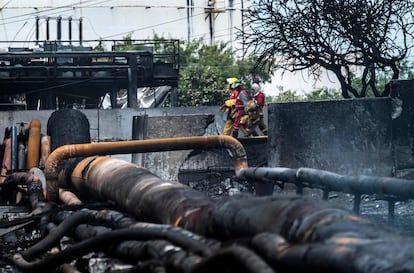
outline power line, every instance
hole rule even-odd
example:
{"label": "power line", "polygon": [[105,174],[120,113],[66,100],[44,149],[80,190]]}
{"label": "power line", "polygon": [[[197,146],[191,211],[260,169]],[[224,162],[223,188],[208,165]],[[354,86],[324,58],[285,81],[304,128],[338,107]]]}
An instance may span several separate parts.
{"label": "power line", "polygon": [[[126,31],[102,37],[94,29],[92,24],[89,18],[85,17],[92,28],[92,31],[102,39],[108,39],[114,37],[132,33],[139,31],[150,29],[156,27],[164,26],[165,25],[178,22],[187,19],[187,17],[182,17],[172,20],[152,25]],[[171,6],[163,5],[165,6],[159,5],[131,5],[129,6],[117,6],[120,7],[135,7],[158,8],[184,8],[195,7],[199,8],[202,6],[175,6],[169,5]],[[49,12],[49,18],[53,14],[63,11],[60,10],[67,7],[70,5],[64,5],[54,8],[43,11],[39,11],[42,13]],[[91,6],[94,8],[98,7],[95,5],[102,3],[109,2],[112,0],[107,0],[98,2],[95,0],[91,0],[86,3],[88,5],[82,5],[82,7],[86,7]],[[39,12],[35,12],[33,13],[29,13],[25,15],[20,15],[20,17],[34,15],[34,14],[39,15]],[[208,33],[202,33],[195,36],[196,37],[202,37],[208,35]],[[221,35],[215,35],[214,38],[224,37],[230,34],[223,34]],[[205,14],[204,10],[203,12],[194,15],[191,17],[197,17]],[[228,27],[227,29],[217,30],[214,33],[231,30]],[[238,10],[234,7],[228,10]],[[42,15],[41,17],[47,18],[47,15]],[[23,21],[25,20],[17,20],[13,22]],[[241,5],[239,3],[234,6]],[[5,24],[12,23],[10,22],[6,23],[2,23]],[[52,13],[51,11],[57,11]]]}
{"label": "power line", "polygon": [[[43,10],[39,10],[39,8],[37,7],[33,7],[36,11],[5,18],[1,19],[4,23],[0,23],[0,25],[4,25],[16,23],[28,20],[27,16],[28,18],[34,18],[40,14],[51,12],[53,12],[46,15],[42,15],[42,17],[48,17],[48,16],[57,14],[61,13],[60,9],[66,9],[66,11],[64,10],[63,12],[72,11],[74,7],[79,8],[86,8],[96,4],[92,2],[102,3],[111,1],[113,0],[86,0],[86,5],[78,6],[78,7],[71,5],[65,5],[47,9]],[[5,20],[14,20],[14,21],[4,22]],[[22,18],[23,16],[23,19],[15,20],[17,18]],[[4,8],[3,11],[8,9],[9,8]],[[87,3],[92,3],[90,4]],[[55,12],[52,11],[57,11]]]}
{"label": "power line", "polygon": [[[131,30],[115,34],[103,37],[103,39],[108,39],[117,36],[128,34],[138,31],[140,31],[153,28],[158,26],[162,26],[168,24],[177,22],[188,19],[186,18],[188,17],[183,17],[169,21],[164,22],[153,25]],[[203,13],[201,13],[193,15],[193,17],[198,17],[196,16],[204,15],[204,11]]]}
{"label": "power line", "polygon": [[[187,17],[184,17],[176,19],[169,21],[165,21],[167,22],[160,23],[153,25],[131,30],[115,34],[103,37],[103,39],[107,39],[118,36],[133,33],[137,31],[140,31],[153,28],[155,27],[162,26],[168,24],[173,23],[184,20],[187,20]],[[200,12],[202,13],[195,14],[192,16],[193,18],[205,14],[205,12]],[[196,37],[202,37],[209,34],[210,33],[204,33],[196,35]],[[217,37],[221,37],[226,35],[221,35],[219,36],[214,36]],[[230,28],[225,29],[228,30],[230,30]],[[219,30],[222,31],[226,31],[224,30]],[[153,7],[157,7],[159,6],[155,6]],[[171,7],[173,6],[168,6]]]}
{"label": "power line", "polygon": [[[107,5],[97,6],[101,3],[112,2],[114,0],[86,0],[86,3],[84,2],[85,5],[79,5],[79,6],[71,4],[59,6],[43,10],[40,10],[41,8],[33,6],[33,9],[36,9],[36,11],[10,17],[4,18],[3,17],[3,21],[8,20],[14,20],[14,21],[9,22],[5,23],[0,23],[0,25],[18,22],[25,21],[28,19],[26,18],[19,20],[15,20],[15,18],[26,17],[37,16],[41,13],[46,13],[52,11],[56,11],[62,9],[67,9],[69,12],[75,8],[111,8],[109,9],[116,8],[147,8],[145,9],[154,8],[162,8],[187,9],[194,8],[207,10],[211,7],[201,6],[192,6],[182,5],[178,6],[168,5],[112,5]],[[235,11],[239,10],[240,11],[244,10],[246,11],[249,9],[244,9],[233,7],[231,8],[226,8],[223,10],[230,11]],[[11,8],[4,7],[9,1],[0,9],[0,11],[10,9],[13,9]],[[51,14],[55,14],[59,12],[55,12]],[[240,5],[239,3],[235,6]]]}
{"label": "power line", "polygon": [[12,41],[14,41],[15,40],[17,36],[21,31],[27,23],[27,21],[24,22],[24,23],[16,33],[15,36],[14,36]]}

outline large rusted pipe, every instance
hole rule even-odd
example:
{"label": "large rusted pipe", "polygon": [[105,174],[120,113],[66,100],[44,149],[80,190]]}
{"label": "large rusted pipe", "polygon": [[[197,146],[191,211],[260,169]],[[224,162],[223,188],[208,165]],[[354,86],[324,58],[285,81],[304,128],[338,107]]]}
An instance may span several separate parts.
{"label": "large rusted pipe", "polygon": [[257,252],[266,257],[266,262],[273,267],[288,272],[356,272],[360,273],[375,272],[413,272],[414,264],[410,259],[414,249],[413,239],[387,227],[383,227],[351,213],[347,210],[329,203],[309,197],[293,196],[278,196],[258,197],[243,195],[233,198],[212,199],[205,194],[174,181],[165,181],[141,167],[119,159],[106,157],[87,157],[77,164],[71,175],[71,185],[80,193],[87,193],[89,198],[114,201],[118,207],[132,215],[140,221],[178,226],[200,235],[229,242],[249,242]]}
{"label": "large rusted pipe", "polygon": [[41,124],[40,120],[35,119],[30,122],[28,130],[28,134],[27,155],[27,169],[30,169],[34,167],[39,167],[40,152],[41,138]]}
{"label": "large rusted pipe", "polygon": [[154,152],[180,150],[199,149],[224,148],[230,149],[233,159],[236,176],[243,169],[248,167],[246,152],[242,144],[235,138],[225,135],[219,135],[217,136],[201,136],[154,139],[140,140],[117,142],[98,143],[90,144],[79,144],[65,145],[57,148],[48,157],[45,168],[45,173],[47,180],[47,199],[51,201],[58,201],[58,191],[59,187],[58,178],[58,163],[63,160],[71,158],[98,155],[128,154],[133,153]]}
{"label": "large rusted pipe", "polygon": [[4,152],[1,169],[0,183],[2,183],[5,181],[8,170],[12,169],[11,168],[11,138],[6,138],[4,141],[4,145],[5,147]]}
{"label": "large rusted pipe", "polygon": [[102,157],[87,157],[78,163],[72,172],[69,186],[81,199],[88,200],[92,199],[97,200],[109,200],[113,201],[121,208],[125,211],[144,221],[181,226],[201,234],[206,234],[205,225],[199,225],[204,222],[200,219],[209,215],[208,211],[213,209],[215,201],[207,197],[206,194],[195,190],[185,185],[175,181],[165,181],[148,170],[135,164],[124,161],[120,159],[100,156]]}

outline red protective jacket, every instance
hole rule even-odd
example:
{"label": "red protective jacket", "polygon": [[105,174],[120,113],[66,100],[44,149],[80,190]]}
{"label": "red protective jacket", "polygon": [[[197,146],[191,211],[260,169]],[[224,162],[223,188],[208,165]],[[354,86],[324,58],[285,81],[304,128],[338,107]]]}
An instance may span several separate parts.
{"label": "red protective jacket", "polygon": [[237,99],[239,93],[237,89],[233,89],[232,91],[231,89],[231,94],[229,98],[230,99]]}
{"label": "red protective jacket", "polygon": [[249,100],[249,96],[246,90],[242,89],[244,90],[240,90],[236,99],[236,109],[244,111],[244,107]]}
{"label": "red protective jacket", "polygon": [[237,111],[236,114],[235,120],[233,124],[233,131],[237,131],[239,129],[241,117],[245,114],[244,108],[247,103],[249,100],[249,96],[246,90],[242,89],[244,90],[240,90],[236,100],[236,104],[235,106]]}
{"label": "red protective jacket", "polygon": [[260,92],[253,97],[257,104],[258,105],[262,108],[265,106],[265,94],[262,92]]}

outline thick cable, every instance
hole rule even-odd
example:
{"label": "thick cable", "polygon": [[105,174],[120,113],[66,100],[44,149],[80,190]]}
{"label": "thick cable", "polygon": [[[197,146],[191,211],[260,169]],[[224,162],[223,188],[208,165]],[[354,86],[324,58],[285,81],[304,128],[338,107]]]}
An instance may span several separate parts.
{"label": "thick cable", "polygon": [[63,236],[74,227],[80,224],[94,219],[92,214],[81,211],[73,213],[73,215],[64,221],[58,226],[50,231],[48,235],[42,240],[38,243],[27,249],[22,252],[21,254],[24,258],[29,260],[41,254],[52,247],[56,245]]}
{"label": "thick cable", "polygon": [[[167,232],[160,230],[156,230],[145,228],[128,228],[114,231],[100,235],[73,245],[58,253],[47,256],[41,260],[29,261],[20,253],[14,254],[13,259],[15,265],[24,270],[42,270],[48,268],[56,267],[61,264],[69,262],[76,258],[91,252],[107,251],[110,244],[118,243],[124,240],[141,240],[162,239],[166,240],[205,257],[210,256],[212,251],[202,243],[187,237],[184,237],[172,232]],[[40,255],[32,250],[31,256],[34,254]],[[26,257],[30,255],[25,254]]]}
{"label": "thick cable", "polygon": [[258,273],[256,272],[265,273],[275,273],[275,271],[259,256],[251,250],[242,246],[234,245],[218,251],[213,256],[209,257],[198,264],[191,273],[225,272],[227,269],[231,268],[231,272]]}

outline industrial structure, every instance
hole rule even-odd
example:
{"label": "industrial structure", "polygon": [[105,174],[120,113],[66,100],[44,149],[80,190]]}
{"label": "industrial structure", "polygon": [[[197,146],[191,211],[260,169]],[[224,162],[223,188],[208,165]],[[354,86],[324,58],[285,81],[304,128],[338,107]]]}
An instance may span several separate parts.
{"label": "industrial structure", "polygon": [[[116,108],[116,98],[119,91],[123,89],[128,91],[128,107],[138,107],[137,98],[137,87],[169,86],[176,91],[178,83],[179,61],[179,45],[177,40],[162,40],[128,41],[131,50],[118,50],[123,41],[100,41],[104,43],[112,43],[111,50],[99,50],[88,47],[82,46],[82,35],[75,41],[70,40],[66,41],[61,41],[62,24],[59,18],[57,22],[58,40],[54,41],[49,41],[49,21],[46,27],[46,34],[47,40],[42,43],[37,33],[35,43],[37,48],[9,47],[6,52],[0,52],[0,85],[2,102],[11,102],[11,98],[19,96],[24,97],[25,108],[29,110],[66,108],[76,103],[91,108],[98,108],[103,96],[108,92],[111,97],[112,106]],[[40,32],[38,19],[36,21],[36,33]],[[163,52],[155,52],[154,46],[162,48]],[[69,32],[71,37],[71,21],[69,21]]]}
{"label": "industrial structure", "polygon": [[114,101],[118,91],[122,89],[128,90],[128,101],[129,107],[138,107],[137,100],[137,88],[152,86],[171,86],[176,88],[178,83],[178,41],[158,41],[164,44],[172,52],[156,53],[148,43],[156,44],[156,41],[133,41],[141,49],[133,51],[117,51],[115,45],[112,51],[99,52],[85,47],[63,46],[59,43],[44,43],[40,52],[27,48],[9,48],[8,52],[0,53],[0,87],[3,100],[23,93],[27,103],[27,109],[48,109],[65,108],[65,105],[71,105],[75,103],[84,104],[90,107],[97,108],[102,97],[107,93],[111,93]]}
{"label": "industrial structure", "polygon": [[[216,108],[179,109],[170,108],[158,109],[139,109],[137,89],[165,87],[161,92],[168,92],[174,106],[179,70],[179,40],[128,39],[131,50],[121,49],[124,40],[98,39],[89,42],[103,43],[108,50],[98,50],[83,39],[83,18],[39,16],[48,8],[35,6],[35,38],[28,47],[11,45],[0,56],[0,95],[6,111],[0,113],[1,128],[6,127],[0,151],[1,168],[0,183],[0,254],[0,273],[53,272],[76,273],[81,272],[102,273],[163,272],[184,273],[225,272],[234,273],[321,272],[366,273],[414,272],[414,238],[407,231],[393,227],[398,203],[412,201],[414,197],[412,174],[413,148],[411,124],[413,115],[409,83],[397,83],[392,98],[351,101],[317,102],[306,105],[300,104],[269,105],[269,137],[239,139],[218,133],[219,115]],[[184,6],[163,7],[187,14],[187,39],[194,39],[195,10],[201,6],[211,43],[217,38],[217,20],[222,13],[243,15],[245,1],[207,1],[198,7],[194,0],[187,0]],[[361,217],[361,205],[367,196],[386,202],[386,223]],[[91,0],[59,7],[74,13],[87,10],[88,3],[108,14],[131,6],[127,0],[112,6]],[[369,175],[355,176],[352,172],[370,171],[387,175],[394,171],[395,177]],[[120,90],[126,93],[127,109],[117,109]],[[333,194],[344,198],[351,208],[329,201]],[[148,11],[155,8],[153,0],[133,6]],[[103,98],[109,94],[112,110],[102,110]],[[21,100],[25,115],[9,110],[20,106],[11,97]],[[72,23],[79,22],[78,39],[72,39]],[[62,38],[62,20],[68,23],[68,40]],[[51,21],[56,22],[56,38],[52,38]],[[10,12],[10,1],[5,3],[0,12]],[[392,99],[404,106],[397,110],[392,108]],[[326,108],[335,108],[337,115],[326,115]],[[300,164],[330,167],[330,171]],[[131,160],[115,157],[120,155],[131,155]],[[356,121],[349,125],[338,117]],[[341,175],[331,170],[347,172]],[[40,37],[45,29],[45,40]],[[210,192],[211,186],[219,189]]]}
{"label": "industrial structure", "polygon": [[[0,35],[0,88],[2,92],[0,96],[0,103],[6,104],[24,101],[23,105],[8,106],[17,109],[56,109],[79,104],[83,108],[96,108],[102,104],[102,97],[106,94],[110,94],[112,107],[117,107],[116,98],[120,90],[127,94],[127,107],[142,107],[136,98],[136,90],[141,87],[154,88],[169,86],[168,90],[156,90],[157,96],[164,99],[168,91],[172,106],[177,104],[177,87],[179,67],[179,39],[190,41],[201,38],[212,44],[219,41],[229,42],[234,49],[240,49],[240,43],[235,44],[235,34],[234,29],[243,25],[244,12],[248,9],[249,1],[206,1],[200,4],[193,0],[181,1],[172,1],[165,5],[158,5],[151,1],[142,1],[138,3],[129,0],[106,3],[92,0],[78,2],[66,0],[57,5],[31,1],[7,2],[1,8],[3,30]],[[172,22],[185,22],[186,27],[169,26],[169,21],[161,24],[162,34],[158,29],[156,17],[167,19],[167,15],[178,19]],[[137,31],[131,23],[145,16],[149,25]],[[128,52],[119,49],[126,36],[130,39]],[[149,39],[155,34],[174,38],[158,40]],[[8,32],[15,33],[13,40],[8,37]],[[225,29],[218,29],[218,25],[225,26]],[[23,26],[19,25],[20,20],[24,22]],[[169,33],[164,32],[169,28]],[[22,18],[17,20],[11,18]]]}

